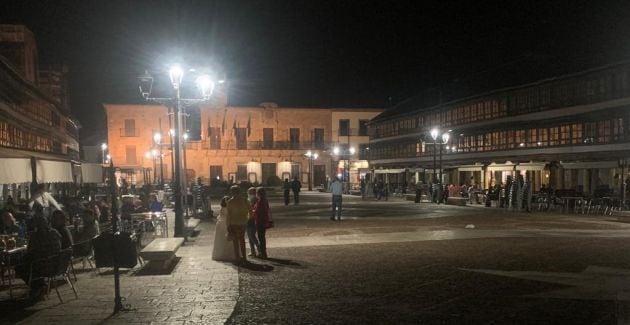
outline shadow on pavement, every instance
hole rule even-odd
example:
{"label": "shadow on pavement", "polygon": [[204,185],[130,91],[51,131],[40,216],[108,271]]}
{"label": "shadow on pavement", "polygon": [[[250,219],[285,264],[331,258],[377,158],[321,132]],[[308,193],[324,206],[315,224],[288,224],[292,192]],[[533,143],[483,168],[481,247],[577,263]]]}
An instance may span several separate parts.
{"label": "shadow on pavement", "polygon": [[274,267],[270,265],[254,263],[248,260],[245,264],[235,263],[235,265],[241,268],[243,268],[250,271],[263,272],[270,272],[274,270]]}
{"label": "shadow on pavement", "polygon": [[181,257],[175,257],[168,266],[167,268],[164,268],[162,262],[152,261],[145,261],[144,265],[138,270],[132,273],[135,276],[160,275],[167,275],[171,274],[181,259]]}
{"label": "shadow on pavement", "polygon": [[265,261],[269,261],[270,262],[274,265],[279,266],[293,266],[299,267],[303,266],[299,263],[288,259],[272,258],[266,258]]}

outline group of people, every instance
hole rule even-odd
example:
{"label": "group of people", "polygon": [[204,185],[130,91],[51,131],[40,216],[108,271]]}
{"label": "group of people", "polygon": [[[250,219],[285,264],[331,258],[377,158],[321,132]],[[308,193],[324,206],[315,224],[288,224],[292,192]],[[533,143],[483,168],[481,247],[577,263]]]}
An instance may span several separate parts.
{"label": "group of people", "polygon": [[299,194],[301,190],[302,185],[297,176],[291,181],[290,183],[288,178],[285,178],[283,185],[283,189],[284,203],[285,205],[289,205],[290,201],[290,193],[292,190],[293,194],[294,204],[297,205],[299,204]]}
{"label": "group of people", "polygon": [[89,241],[101,233],[96,214],[96,210],[100,212],[98,205],[93,203],[82,205],[82,210],[75,216],[74,225],[71,230],[68,226],[71,220],[58,203],[45,202],[41,199],[50,200],[53,196],[37,194],[31,200],[32,216],[28,219],[17,222],[15,217],[16,209],[7,203],[1,213],[2,221],[0,230],[2,234],[11,236],[28,243],[25,254],[21,257],[20,262],[15,269],[17,276],[30,286],[29,298],[33,300],[39,300],[46,291],[45,281],[39,276],[48,270],[48,263],[42,261],[60,254],[62,250],[72,249],[81,245],[89,245]]}
{"label": "group of people", "polygon": [[[243,264],[247,263],[245,240],[245,234],[247,233],[251,257],[267,258],[266,239],[266,230],[273,226],[272,218],[266,191],[263,187],[249,188],[246,197],[242,194],[239,186],[235,185],[230,188],[230,196],[223,197],[221,201],[221,209],[216,225],[216,230],[212,257],[214,260],[235,262]],[[227,243],[231,241],[232,247]]]}

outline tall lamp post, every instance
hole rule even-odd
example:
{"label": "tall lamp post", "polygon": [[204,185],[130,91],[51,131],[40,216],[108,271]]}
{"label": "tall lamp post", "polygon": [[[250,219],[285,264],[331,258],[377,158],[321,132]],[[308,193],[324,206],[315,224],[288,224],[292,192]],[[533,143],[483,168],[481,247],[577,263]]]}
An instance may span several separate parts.
{"label": "tall lamp post", "polygon": [[439,183],[442,184],[443,182],[443,175],[442,156],[442,150],[443,146],[447,144],[450,138],[450,134],[447,132],[446,132],[442,134],[442,142],[440,145],[440,176]]}
{"label": "tall lamp post", "polygon": [[351,147],[347,150],[343,150],[343,151],[338,147],[334,147],[333,151],[333,155],[341,159],[344,159],[344,167],[343,180],[346,184],[346,193],[349,193],[350,189],[350,173],[348,169],[349,169],[349,160],[352,155],[356,152],[354,147]]}
{"label": "tall lamp post", "polygon": [[[184,74],[182,67],[178,65],[174,65],[168,72],[170,83],[175,93],[174,98],[155,98],[151,97],[152,88],[154,79],[148,72],[139,77],[139,86],[141,94],[145,99],[167,105],[173,105],[174,125],[174,186],[175,208],[175,222],[174,237],[185,237],[184,229],[185,225],[184,220],[182,186],[184,184],[182,176],[182,122],[181,111],[182,103],[187,104],[195,104],[208,100],[213,93],[215,82],[207,75],[199,75],[196,79],[196,84],[201,92],[202,97],[194,99],[185,99],[181,97],[181,91]],[[223,82],[220,79],[219,83]]]}
{"label": "tall lamp post", "polygon": [[[158,151],[159,157],[160,167],[159,180],[158,184],[162,187],[164,183],[163,172],[163,159],[161,141],[162,137],[161,133],[157,132],[153,135],[153,139],[155,144],[158,148],[159,152]],[[155,172],[156,172],[157,175],[157,169]]]}
{"label": "tall lamp post", "polygon": [[108,147],[106,143],[102,143],[101,145],[102,155],[102,164],[105,164],[106,162],[106,156],[105,152]]}
{"label": "tall lamp post", "polygon": [[312,191],[313,177],[313,171],[312,173],[313,167],[313,161],[317,159],[318,157],[318,153],[314,153],[310,150],[308,150],[305,155],[307,158],[309,162],[309,169],[308,176],[309,180],[308,189],[310,191]]}
{"label": "tall lamp post", "polygon": [[436,176],[436,166],[437,144],[437,139],[439,131],[437,128],[433,128],[430,132],[431,137],[434,141],[433,143],[434,147],[433,154],[433,181],[435,184]]}

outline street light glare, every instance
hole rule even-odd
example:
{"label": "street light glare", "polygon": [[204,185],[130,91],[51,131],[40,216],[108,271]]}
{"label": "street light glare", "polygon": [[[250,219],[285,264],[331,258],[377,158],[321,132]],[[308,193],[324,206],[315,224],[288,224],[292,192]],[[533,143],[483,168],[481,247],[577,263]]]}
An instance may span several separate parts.
{"label": "street light glare", "polygon": [[449,139],[450,139],[450,134],[448,133],[444,133],[442,136],[443,143],[448,143]]}
{"label": "street light glare", "polygon": [[181,83],[183,76],[183,70],[180,65],[175,65],[170,68],[169,72],[169,76],[172,84],[173,84],[174,88],[178,89]]}
{"label": "street light glare", "polygon": [[201,91],[203,97],[206,98],[210,97],[212,95],[214,87],[214,83],[211,78],[207,75],[200,75],[196,80],[197,85],[198,87]]}
{"label": "street light glare", "polygon": [[190,137],[189,136],[188,133],[184,133],[183,135],[183,139],[186,140]]}
{"label": "street light glare", "polygon": [[433,128],[430,132],[430,134],[434,141],[436,140],[439,132],[437,128]]}
{"label": "street light glare", "polygon": [[313,155],[313,159],[315,159],[315,161],[318,157],[318,153],[316,153]]}
{"label": "street light glare", "polygon": [[335,155],[338,155],[340,150],[339,147],[334,147],[333,152]]}
{"label": "street light glare", "polygon": [[104,150],[108,149],[107,148],[107,144],[106,143],[102,143],[101,145],[101,149]]}
{"label": "street light glare", "polygon": [[350,147],[349,151],[350,153],[350,154],[354,155],[355,153],[355,148],[354,147]]}
{"label": "street light glare", "polygon": [[161,138],[162,138],[160,133],[155,133],[153,136],[154,141],[158,144],[160,144]]}

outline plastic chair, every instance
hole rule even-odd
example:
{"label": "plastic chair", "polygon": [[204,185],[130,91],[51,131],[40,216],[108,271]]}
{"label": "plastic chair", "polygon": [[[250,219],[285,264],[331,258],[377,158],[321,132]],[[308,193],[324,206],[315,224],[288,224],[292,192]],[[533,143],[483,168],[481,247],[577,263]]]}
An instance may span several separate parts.
{"label": "plastic chair", "polygon": [[76,298],[78,299],[78,295],[75,287],[70,280],[69,269],[72,256],[72,249],[66,249],[55,255],[33,261],[30,265],[29,287],[32,284],[33,280],[40,279],[45,279],[47,286],[46,294],[49,295],[52,286],[54,288],[61,303],[63,303],[63,301],[56,285],[54,287],[53,285],[54,281],[61,277],[72,289]]}
{"label": "plastic chair", "polygon": [[82,261],[82,267],[84,271],[85,269],[86,261],[92,270],[96,271],[90,259],[93,257],[93,243],[91,239],[85,241],[76,243],[72,246],[72,257],[70,265],[71,272],[72,271],[75,282],[77,281],[76,271],[74,267],[74,264],[79,261]]}

